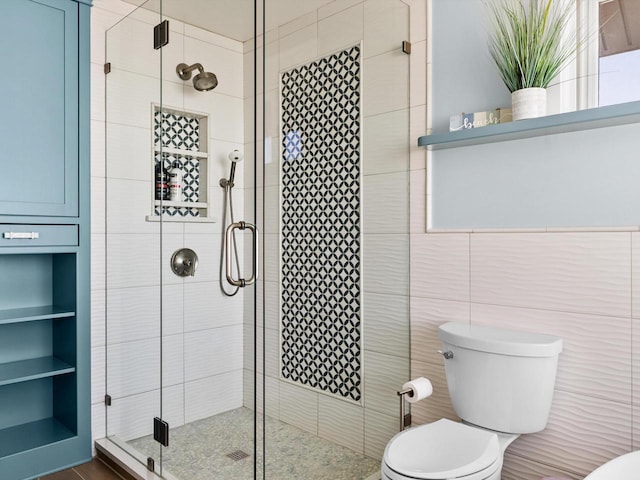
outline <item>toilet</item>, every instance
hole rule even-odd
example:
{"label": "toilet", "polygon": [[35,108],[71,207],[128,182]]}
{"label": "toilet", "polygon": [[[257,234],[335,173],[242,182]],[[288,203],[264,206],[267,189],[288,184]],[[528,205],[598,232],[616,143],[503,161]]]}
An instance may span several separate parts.
{"label": "toilet", "polygon": [[382,459],[381,480],[500,480],[505,449],[521,434],[538,432],[545,428],[551,406],[559,354],[562,350],[562,339],[554,336],[450,322],[439,326],[438,334],[443,346],[443,353],[448,389],[453,407],[462,422],[445,419],[405,430],[392,438],[387,445]]}

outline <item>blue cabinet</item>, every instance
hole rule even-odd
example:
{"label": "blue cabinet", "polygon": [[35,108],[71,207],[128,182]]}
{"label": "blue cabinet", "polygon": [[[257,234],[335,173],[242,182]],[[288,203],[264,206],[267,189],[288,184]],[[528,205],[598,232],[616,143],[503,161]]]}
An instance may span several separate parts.
{"label": "blue cabinet", "polygon": [[90,260],[89,154],[89,0],[0,0],[0,61],[4,67],[0,83],[0,98],[4,116],[0,133],[0,169],[4,181],[0,193],[0,480],[32,479],[91,460],[90,369]]}
{"label": "blue cabinet", "polygon": [[0,78],[0,104],[2,108],[3,127],[0,131],[0,165],[3,179],[0,191],[0,211],[2,215],[29,215],[73,217],[78,216],[78,51],[79,47],[78,28],[78,3],[70,0],[1,0],[0,5],[0,63],[3,67],[3,74]]}

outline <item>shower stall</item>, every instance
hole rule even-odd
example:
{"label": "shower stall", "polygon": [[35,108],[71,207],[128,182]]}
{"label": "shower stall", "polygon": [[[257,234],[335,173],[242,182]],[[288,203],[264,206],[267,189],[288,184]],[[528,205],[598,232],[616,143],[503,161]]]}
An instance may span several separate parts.
{"label": "shower stall", "polygon": [[363,479],[376,478],[385,444],[398,430],[398,399],[396,392],[409,377],[409,246],[410,88],[409,68],[410,6],[402,0],[147,0],[129,0],[138,7],[108,30],[105,39],[105,106],[104,225],[93,226],[105,243],[104,304],[106,323],[103,343],[94,347],[94,357],[105,363],[105,388],[94,388],[94,403],[105,401],[98,420],[105,422],[106,437],[96,447],[170,479]]}

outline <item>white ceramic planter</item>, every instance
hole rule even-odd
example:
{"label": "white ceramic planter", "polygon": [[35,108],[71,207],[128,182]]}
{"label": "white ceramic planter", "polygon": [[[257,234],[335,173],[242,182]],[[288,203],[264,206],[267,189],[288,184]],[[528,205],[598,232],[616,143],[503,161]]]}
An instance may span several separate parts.
{"label": "white ceramic planter", "polygon": [[512,92],[512,113],[514,121],[522,119],[540,117],[546,115],[546,89],[542,88],[533,87],[519,90]]}

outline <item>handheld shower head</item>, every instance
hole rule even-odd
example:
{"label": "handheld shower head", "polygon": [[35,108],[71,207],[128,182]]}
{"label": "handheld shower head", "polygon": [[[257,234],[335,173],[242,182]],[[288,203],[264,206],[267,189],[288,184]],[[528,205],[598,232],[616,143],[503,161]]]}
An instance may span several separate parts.
{"label": "handheld shower head", "polygon": [[243,153],[236,149],[232,151],[231,151],[228,156],[229,160],[233,163],[243,161],[244,157]]}
{"label": "handheld shower head", "polygon": [[236,149],[229,153],[228,157],[231,162],[231,167],[229,177],[228,179],[222,178],[219,183],[221,187],[226,188],[232,188],[234,185],[235,172],[237,163],[243,161],[244,157],[243,153]]}

